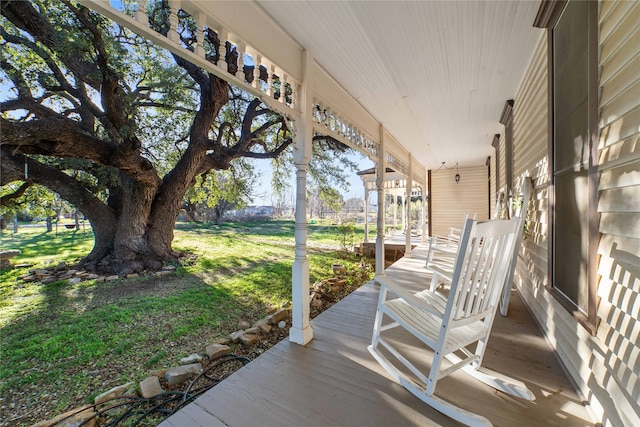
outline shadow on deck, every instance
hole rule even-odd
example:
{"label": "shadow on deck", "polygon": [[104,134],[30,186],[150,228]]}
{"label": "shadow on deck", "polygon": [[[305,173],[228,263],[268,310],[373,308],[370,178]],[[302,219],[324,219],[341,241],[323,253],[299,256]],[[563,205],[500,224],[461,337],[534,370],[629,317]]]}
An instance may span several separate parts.
{"label": "shadow on deck", "polygon": [[[313,320],[314,340],[303,347],[284,340],[162,423],[160,427],[187,426],[416,426],[455,426],[459,424],[426,405],[390,379],[365,348],[370,344],[378,294],[378,286],[369,282]],[[535,402],[527,402],[496,391],[459,371],[439,382],[437,395],[487,418],[496,426],[526,425],[531,426],[582,426],[593,425],[586,410],[517,293],[512,291],[508,317],[497,316],[483,365],[523,381],[536,396]],[[428,274],[424,268],[424,260],[417,258],[403,258],[387,269],[386,274],[408,288],[415,289],[427,287]],[[398,330],[397,340],[407,347],[421,348],[412,336]]]}

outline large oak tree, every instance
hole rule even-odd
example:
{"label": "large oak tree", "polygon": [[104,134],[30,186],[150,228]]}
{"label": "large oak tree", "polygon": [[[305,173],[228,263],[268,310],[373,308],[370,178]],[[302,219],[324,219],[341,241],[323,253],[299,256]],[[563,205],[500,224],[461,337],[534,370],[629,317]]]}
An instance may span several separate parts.
{"label": "large oak tree", "polygon": [[[86,268],[123,274],[157,268],[178,255],[172,250],[173,230],[185,194],[199,178],[212,171],[229,169],[238,158],[274,159],[286,152],[292,141],[285,119],[264,106],[261,102],[182,58],[165,51],[94,12],[69,0],[43,1],[2,1],[2,53],[1,184],[20,183],[20,189],[35,184],[46,186],[79,209],[91,223],[95,237],[94,250],[81,262]],[[150,22],[155,31],[167,34],[167,6],[157,1]],[[217,35],[212,31],[205,34],[213,62],[218,62]],[[183,42],[187,47],[194,43],[187,17],[182,16]],[[227,60],[231,69],[238,55],[227,43]],[[244,66],[247,79],[253,79],[253,66]],[[335,142],[319,137],[325,143],[336,149]],[[332,170],[323,165],[324,172]]]}

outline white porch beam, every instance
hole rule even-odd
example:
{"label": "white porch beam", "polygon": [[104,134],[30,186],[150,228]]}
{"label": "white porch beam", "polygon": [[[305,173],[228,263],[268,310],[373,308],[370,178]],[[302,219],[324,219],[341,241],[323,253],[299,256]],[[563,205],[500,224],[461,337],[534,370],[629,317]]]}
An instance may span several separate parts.
{"label": "white porch beam", "polygon": [[228,37],[241,39],[277,65],[289,76],[299,82],[303,75],[301,62],[303,47],[295,40],[257,4],[251,1],[219,1],[181,0],[182,7],[191,11],[200,9],[204,11],[216,21],[214,27],[223,27],[229,32]]}
{"label": "white porch beam", "polygon": [[408,160],[408,167],[409,171],[406,182],[406,189],[405,187],[406,194],[404,206],[406,205],[405,222],[406,244],[404,257],[412,258],[412,248],[411,225],[411,197],[413,186],[413,172],[412,168],[413,160],[413,156],[409,153]]}
{"label": "white porch beam", "polygon": [[369,195],[369,191],[368,184],[365,178],[363,176],[364,194],[364,235],[363,242],[368,244],[369,226],[368,217]]}
{"label": "white porch beam", "polygon": [[314,90],[318,101],[328,106],[339,115],[346,117],[366,136],[371,136],[373,141],[379,141],[378,132],[379,122],[323,68],[316,64],[314,71],[315,81]]}
{"label": "white porch beam", "polygon": [[304,346],[313,339],[313,332],[310,322],[309,263],[307,256],[307,214],[306,191],[307,168],[311,158],[312,134],[313,125],[311,119],[311,113],[313,106],[313,56],[308,52],[303,52],[303,79],[300,92],[299,104],[301,111],[301,118],[295,138],[294,161],[296,168],[296,201],[295,224],[295,257],[292,268],[292,325],[289,332],[290,341]]}
{"label": "white porch beam", "polygon": [[[194,17],[200,19],[206,18],[207,25],[221,21],[207,14],[205,10],[197,6],[209,7],[211,3],[220,4],[232,2],[197,2],[186,0],[171,0],[171,6],[172,16],[170,17],[171,27],[167,38],[148,27],[148,18],[140,9],[135,19],[114,8],[109,1],[101,0],[78,0],[81,4],[94,10],[143,37],[202,68],[207,71],[239,87],[257,97],[271,109],[295,120],[299,119],[299,112],[294,109],[265,94],[258,88],[253,87],[245,82],[243,72],[236,76],[229,74],[221,61],[217,66],[209,61],[204,57],[202,49],[197,49],[197,54],[186,49],[180,44],[176,33],[177,19],[177,9],[181,8],[191,12]],[[289,42],[281,41],[291,48],[288,52],[281,44],[278,49],[272,48],[266,50],[276,53],[284,51],[289,53],[289,56],[275,55],[276,59],[288,57],[289,59],[287,63],[300,61],[296,54],[302,49],[289,38]],[[251,2],[235,2],[240,8]],[[289,76],[300,74],[289,71]],[[239,33],[246,35],[244,31],[236,31],[235,35]],[[197,24],[201,26],[206,22],[201,21]],[[259,37],[251,37],[251,40],[260,39]],[[260,37],[264,40],[272,37]],[[283,35],[288,36],[280,29]],[[226,5],[231,7],[233,11],[233,5]],[[223,48],[225,39],[221,44]],[[263,30],[257,29],[258,33]],[[243,46],[247,44],[243,42]],[[284,68],[289,69],[279,64]]]}
{"label": "white porch beam", "polygon": [[381,123],[379,126],[380,134],[380,143],[379,156],[376,171],[376,180],[378,200],[377,221],[376,253],[375,257],[376,265],[375,271],[376,275],[384,275],[385,265],[384,231],[385,221],[385,211],[384,207],[385,201],[384,187],[386,170],[385,151],[385,131],[384,127]]}

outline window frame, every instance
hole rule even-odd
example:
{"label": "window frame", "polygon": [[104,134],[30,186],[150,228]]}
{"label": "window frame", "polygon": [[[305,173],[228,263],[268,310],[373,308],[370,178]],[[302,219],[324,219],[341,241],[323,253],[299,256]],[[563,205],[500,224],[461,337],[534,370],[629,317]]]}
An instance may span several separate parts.
{"label": "window frame", "polygon": [[598,159],[597,152],[599,132],[598,117],[599,83],[598,52],[598,2],[588,2],[588,32],[587,36],[588,52],[588,110],[587,115],[589,142],[589,159],[587,171],[588,193],[587,219],[588,223],[587,250],[588,255],[587,266],[587,313],[583,313],[573,301],[555,287],[554,274],[555,251],[554,247],[555,225],[555,187],[554,130],[555,123],[554,98],[554,45],[553,30],[569,2],[552,0],[542,2],[533,27],[546,28],[547,33],[548,85],[548,152],[549,166],[547,174],[548,192],[548,234],[547,243],[549,252],[546,290],[588,331],[594,336],[599,322],[597,315],[597,291],[598,279],[597,272],[598,258],[597,249],[600,237],[598,229],[599,216],[597,212],[598,186]]}
{"label": "window frame", "polygon": [[[495,155],[495,181],[496,181],[494,194],[491,194],[489,200],[492,202],[489,205],[497,203],[497,199],[494,200],[493,197],[499,197],[500,185],[500,157],[499,152],[500,134],[495,134],[491,145],[494,149]],[[491,212],[489,216],[491,218]]]}
{"label": "window frame", "polygon": [[506,182],[505,193],[505,197],[509,198],[513,196],[513,146],[513,116],[514,100],[512,99],[506,101],[499,122],[504,125],[505,143],[505,176]]}

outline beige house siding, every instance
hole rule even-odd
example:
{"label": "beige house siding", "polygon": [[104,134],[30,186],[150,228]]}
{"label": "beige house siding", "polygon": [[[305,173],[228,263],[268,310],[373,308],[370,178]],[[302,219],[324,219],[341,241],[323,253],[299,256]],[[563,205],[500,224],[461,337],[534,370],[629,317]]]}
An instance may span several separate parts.
{"label": "beige house siding", "polygon": [[610,425],[640,425],[640,211],[640,2],[609,2],[601,4],[599,24],[600,66],[600,119],[598,208],[601,237],[598,252],[600,259],[598,270],[600,303],[598,309],[598,315],[601,321],[593,347],[593,379],[597,386],[597,392],[610,399],[601,401],[607,415],[614,405],[621,420],[612,417],[604,420]]}
{"label": "beige house siding", "polygon": [[526,74],[514,101],[514,174],[516,178],[514,181],[515,191],[519,193],[524,176],[533,178],[533,191],[525,236],[515,279],[519,289],[528,302],[535,299],[535,295],[545,292],[543,287],[547,285],[547,273],[548,251],[547,247],[548,229],[548,205],[547,192],[548,170],[548,105],[547,78],[548,68],[546,35],[542,34]]}
{"label": "beige house siding", "polygon": [[548,140],[547,37],[542,37],[515,99],[514,114],[514,163],[515,187],[518,191],[524,175],[533,177],[535,186],[528,224],[515,280],[518,290],[536,318],[569,374],[604,426],[640,426],[640,256],[640,137],[640,2],[616,2],[600,4],[600,87],[599,196],[598,208],[600,223],[598,308],[599,326],[594,338],[543,287],[548,284],[548,207],[547,200]]}
{"label": "beige house siding", "polygon": [[443,169],[431,172],[431,187],[430,202],[432,207],[431,218],[431,235],[447,235],[449,227],[461,228],[465,212],[471,216],[476,212],[478,220],[488,219],[488,172],[486,166],[459,168],[461,179],[459,183],[455,182],[456,169],[449,170]]}

